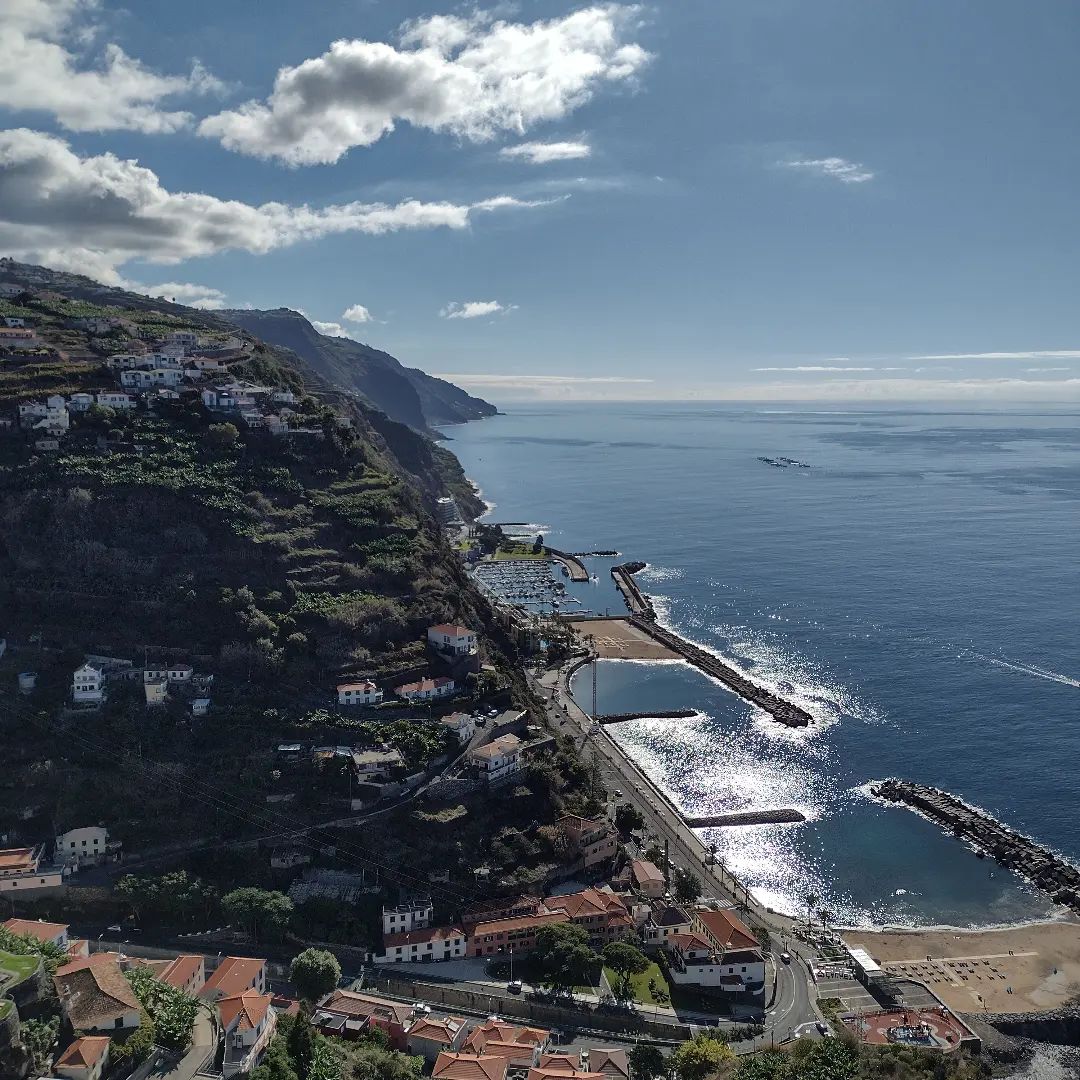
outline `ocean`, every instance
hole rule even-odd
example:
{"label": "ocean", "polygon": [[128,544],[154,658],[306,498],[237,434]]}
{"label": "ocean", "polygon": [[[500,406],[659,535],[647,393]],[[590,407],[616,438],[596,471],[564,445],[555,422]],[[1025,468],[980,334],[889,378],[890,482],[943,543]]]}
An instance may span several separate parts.
{"label": "ocean", "polygon": [[[882,806],[868,796],[867,783],[893,775],[943,787],[1072,859],[1080,859],[1080,633],[1080,413],[871,410],[636,404],[509,405],[504,415],[448,430],[449,444],[493,508],[488,520],[526,523],[555,546],[569,551],[618,550],[621,557],[586,560],[600,581],[572,588],[578,610],[623,612],[608,571],[613,561],[644,560],[640,585],[654,597],[663,622],[783,691],[814,713],[816,724],[803,732],[783,728],[686,664],[602,661],[596,674],[600,712],[696,708],[692,720],[640,720],[608,729],[688,813],[795,806],[809,817],[804,824],[706,830],[724,860],[760,899],[779,910],[803,911],[807,892],[841,924],[987,926],[1043,917],[1052,910],[1048,898],[906,809]],[[793,458],[811,467],[774,467],[758,458]],[[587,671],[574,689],[587,702],[592,683]]]}

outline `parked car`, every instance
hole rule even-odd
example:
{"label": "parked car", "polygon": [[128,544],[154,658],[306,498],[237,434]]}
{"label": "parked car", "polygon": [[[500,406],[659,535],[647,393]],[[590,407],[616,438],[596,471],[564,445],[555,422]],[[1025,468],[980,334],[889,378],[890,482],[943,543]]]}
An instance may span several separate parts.
{"label": "parked car", "polygon": [[523,987],[521,980],[514,980],[507,984],[507,992],[514,994],[521,994]]}
{"label": "parked car", "polygon": [[790,954],[786,952],[781,952],[780,957],[781,961],[785,964],[791,964],[791,958]]}

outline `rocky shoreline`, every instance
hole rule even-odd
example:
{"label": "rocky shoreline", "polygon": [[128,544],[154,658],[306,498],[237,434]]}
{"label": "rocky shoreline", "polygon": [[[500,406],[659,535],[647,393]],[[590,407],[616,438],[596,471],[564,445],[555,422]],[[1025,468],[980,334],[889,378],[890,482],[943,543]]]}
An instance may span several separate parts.
{"label": "rocky shoreline", "polygon": [[1080,914],[1080,870],[1032,840],[940,789],[907,781],[890,778],[870,787],[871,794],[888,802],[907,805],[973,846],[978,853],[992,857],[1001,865],[1011,869],[1048,894],[1056,902]]}

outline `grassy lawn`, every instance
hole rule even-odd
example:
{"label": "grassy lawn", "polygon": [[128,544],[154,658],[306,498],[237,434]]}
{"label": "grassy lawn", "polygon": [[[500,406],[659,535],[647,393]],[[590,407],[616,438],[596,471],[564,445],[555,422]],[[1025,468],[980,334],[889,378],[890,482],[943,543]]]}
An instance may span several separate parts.
{"label": "grassy lawn", "polygon": [[[635,1001],[646,1004],[670,1005],[670,988],[659,966],[654,961],[645,972],[631,977],[631,982]],[[610,985],[614,988],[620,981],[620,976],[608,967],[604,968]],[[651,979],[660,995],[656,996],[649,987]]]}
{"label": "grassy lawn", "polygon": [[4,1020],[13,1007],[13,1002],[9,999],[0,999],[0,1021]]}
{"label": "grassy lawn", "polygon": [[0,951],[0,970],[11,978],[9,985],[16,985],[32,975],[37,969],[39,958],[35,955],[18,955]]}

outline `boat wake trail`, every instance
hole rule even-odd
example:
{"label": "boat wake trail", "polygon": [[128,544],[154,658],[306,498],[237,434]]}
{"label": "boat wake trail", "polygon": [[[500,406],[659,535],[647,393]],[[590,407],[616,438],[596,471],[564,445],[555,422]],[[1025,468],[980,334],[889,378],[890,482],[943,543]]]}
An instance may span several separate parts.
{"label": "boat wake trail", "polygon": [[1080,680],[1036,666],[984,656],[976,654],[982,659],[992,664],[1024,674],[1071,686],[1080,689]]}

